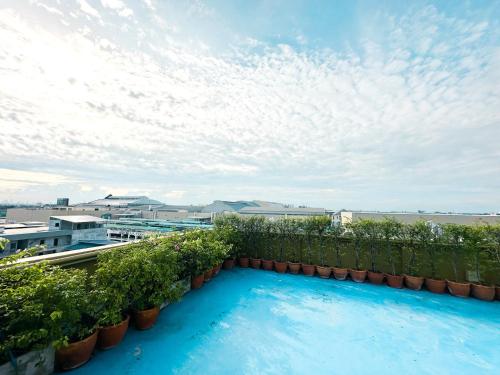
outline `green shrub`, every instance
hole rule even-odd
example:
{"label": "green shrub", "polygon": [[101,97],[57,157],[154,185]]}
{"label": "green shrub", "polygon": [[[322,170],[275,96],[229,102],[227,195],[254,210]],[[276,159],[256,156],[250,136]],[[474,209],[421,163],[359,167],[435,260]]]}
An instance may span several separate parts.
{"label": "green shrub", "polygon": [[12,355],[19,355],[34,349],[44,348],[52,342],[57,346],[63,346],[72,341],[76,341],[85,337],[95,330],[95,311],[92,307],[91,300],[91,293],[87,286],[87,276],[85,270],[65,269],[41,263],[19,266],[12,264],[19,256],[2,260],[0,271],[0,338],[0,363],[5,361]]}

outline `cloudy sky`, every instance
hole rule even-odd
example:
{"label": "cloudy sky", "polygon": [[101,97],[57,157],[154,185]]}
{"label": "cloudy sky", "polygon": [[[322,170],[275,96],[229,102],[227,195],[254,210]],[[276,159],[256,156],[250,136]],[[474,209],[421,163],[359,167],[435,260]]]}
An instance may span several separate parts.
{"label": "cloudy sky", "polygon": [[1,0],[0,5],[0,201],[50,201],[65,195],[74,202],[91,200],[109,194],[144,194],[168,203],[207,203],[215,199],[261,199],[331,208],[489,212],[500,211],[500,1],[424,1],[192,0]]}

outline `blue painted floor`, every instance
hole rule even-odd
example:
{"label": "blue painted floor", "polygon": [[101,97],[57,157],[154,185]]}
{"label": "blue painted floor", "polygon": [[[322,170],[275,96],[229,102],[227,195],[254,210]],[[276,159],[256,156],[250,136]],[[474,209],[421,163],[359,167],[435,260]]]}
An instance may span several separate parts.
{"label": "blue painted floor", "polygon": [[237,268],[222,272],[201,289],[187,294],[182,301],[163,310],[158,322],[151,330],[139,332],[131,328],[120,346],[109,351],[96,353],[90,362],[72,373],[80,374],[345,374],[500,374],[500,304],[433,294],[423,291],[396,290],[389,287],[304,277],[305,276]]}

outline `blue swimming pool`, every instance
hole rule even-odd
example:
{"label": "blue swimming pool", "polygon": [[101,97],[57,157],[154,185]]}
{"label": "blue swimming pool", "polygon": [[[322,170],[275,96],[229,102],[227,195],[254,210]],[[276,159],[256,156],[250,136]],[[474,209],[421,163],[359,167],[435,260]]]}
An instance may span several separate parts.
{"label": "blue swimming pool", "polygon": [[109,351],[96,353],[90,363],[73,372],[77,374],[352,374],[500,374],[500,303],[436,295],[426,292],[417,292],[367,284],[360,284],[270,272],[236,268],[230,271],[223,271],[203,288],[187,294],[182,301],[163,310],[158,322],[151,330],[141,332],[131,329],[120,346]]}

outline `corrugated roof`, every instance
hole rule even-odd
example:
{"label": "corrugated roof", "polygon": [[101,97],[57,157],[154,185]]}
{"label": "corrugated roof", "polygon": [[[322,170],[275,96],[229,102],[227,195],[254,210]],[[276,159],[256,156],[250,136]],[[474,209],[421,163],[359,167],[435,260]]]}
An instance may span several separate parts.
{"label": "corrugated roof", "polygon": [[105,222],[106,220],[93,216],[87,215],[76,215],[72,216],[51,216],[50,219],[54,219],[71,222],[74,223],[81,223],[96,222],[100,223],[101,222]]}

